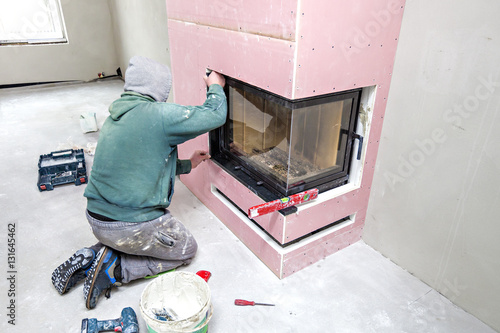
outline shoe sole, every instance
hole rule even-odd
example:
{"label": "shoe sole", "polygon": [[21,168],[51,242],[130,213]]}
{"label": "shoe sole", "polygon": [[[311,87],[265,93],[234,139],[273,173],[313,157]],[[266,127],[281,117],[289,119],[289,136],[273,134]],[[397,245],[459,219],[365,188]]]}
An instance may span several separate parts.
{"label": "shoe sole", "polygon": [[79,274],[78,271],[83,267],[82,263],[86,260],[84,254],[80,253],[78,254],[76,253],[67,260],[62,264],[56,268],[52,274],[52,278],[51,279],[53,284],[56,289],[61,295],[65,293],[71,289],[74,285],[78,281],[84,278],[85,274],[81,275],[81,278],[76,278],[74,284],[68,285],[71,279],[75,273]]}
{"label": "shoe sole", "polygon": [[106,257],[108,252],[108,248],[104,246],[104,248],[100,250],[97,254],[95,259],[88,273],[87,279],[85,280],[84,289],[84,296],[86,303],[87,309],[93,309],[96,304],[90,305],[92,297],[91,296],[97,276],[96,272],[99,272],[104,260]]}

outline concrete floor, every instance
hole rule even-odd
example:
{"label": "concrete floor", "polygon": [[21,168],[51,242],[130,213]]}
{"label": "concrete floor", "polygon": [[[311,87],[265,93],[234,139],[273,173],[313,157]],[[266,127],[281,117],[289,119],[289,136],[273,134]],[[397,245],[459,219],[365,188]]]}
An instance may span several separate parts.
{"label": "concrete floor", "polygon": [[[0,280],[0,332],[79,332],[82,318],[112,319],[119,316],[122,308],[132,306],[138,315],[141,332],[148,332],[140,313],[139,302],[143,290],[150,280],[139,280],[114,290],[110,299],[101,298],[94,310],[85,309],[81,284],[62,297],[54,290],[50,279],[52,271],[78,249],[96,243],[84,215],[86,204],[83,193],[85,186],[63,185],[50,192],[39,192],[36,186],[38,155],[73,146],[86,148],[97,141],[99,133],[82,134],[79,122],[80,114],[87,111],[96,111],[99,128],[107,115],[107,106],[120,95],[124,84],[116,78],[91,83],[5,89],[0,90],[0,145],[2,162],[0,166],[0,209],[2,213],[0,235],[2,276]],[[181,183],[177,182],[171,212],[187,225],[199,242],[199,251],[193,263],[180,269],[191,273],[203,269],[212,271],[210,284],[214,314],[209,324],[209,332],[454,332],[494,332],[491,328],[453,304],[441,295],[361,241],[283,280],[279,279],[263,264]],[[7,265],[8,225],[15,225],[15,264],[11,269]],[[276,307],[238,307],[232,304],[236,298],[275,303]],[[8,324],[8,308],[12,301],[15,306],[15,326]],[[92,164],[92,156],[86,155],[88,171]],[[7,280],[12,274],[15,280],[15,287]],[[9,294],[9,289],[15,292],[15,296]]]}

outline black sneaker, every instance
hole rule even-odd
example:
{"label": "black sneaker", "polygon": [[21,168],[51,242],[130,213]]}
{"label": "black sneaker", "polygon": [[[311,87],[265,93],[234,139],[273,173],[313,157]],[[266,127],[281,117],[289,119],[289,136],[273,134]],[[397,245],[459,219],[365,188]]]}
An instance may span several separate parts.
{"label": "black sneaker", "polygon": [[[96,257],[90,269],[87,273],[87,277],[84,283],[83,289],[85,302],[88,309],[94,308],[101,293],[105,291],[109,292],[113,286],[120,286],[121,284],[120,277],[115,276],[115,268],[120,265],[120,258],[118,254],[109,247],[104,246],[96,255]],[[106,297],[110,298],[107,294]]]}
{"label": "black sneaker", "polygon": [[95,257],[95,253],[94,250],[87,248],[82,248],[76,252],[62,264],[53,271],[52,276],[52,282],[55,288],[61,295],[68,291],[81,280],[86,277],[85,270],[90,267]]}

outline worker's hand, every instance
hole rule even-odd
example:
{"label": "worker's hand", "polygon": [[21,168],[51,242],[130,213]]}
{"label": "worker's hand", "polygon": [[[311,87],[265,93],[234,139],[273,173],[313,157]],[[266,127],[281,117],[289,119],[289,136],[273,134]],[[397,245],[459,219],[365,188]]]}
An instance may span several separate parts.
{"label": "worker's hand", "polygon": [[226,86],[225,85],[225,80],[224,76],[218,73],[219,72],[212,71],[210,75],[209,76],[205,76],[204,79],[208,88],[210,85],[214,84],[218,84],[222,87]]}
{"label": "worker's hand", "polygon": [[199,150],[198,150],[194,152],[190,159],[191,163],[192,169],[196,168],[200,163],[208,159],[210,159],[211,156],[209,155],[207,151]]}

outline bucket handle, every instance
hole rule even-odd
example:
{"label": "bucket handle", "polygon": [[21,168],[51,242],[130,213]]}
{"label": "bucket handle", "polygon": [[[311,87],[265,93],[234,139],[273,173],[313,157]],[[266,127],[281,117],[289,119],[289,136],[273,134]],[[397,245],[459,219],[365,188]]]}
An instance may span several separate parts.
{"label": "bucket handle", "polygon": [[211,273],[209,271],[203,270],[201,270],[197,272],[196,275],[200,276],[204,281],[205,279],[205,282],[209,282],[208,281],[211,276]]}

